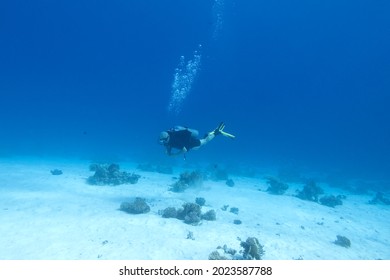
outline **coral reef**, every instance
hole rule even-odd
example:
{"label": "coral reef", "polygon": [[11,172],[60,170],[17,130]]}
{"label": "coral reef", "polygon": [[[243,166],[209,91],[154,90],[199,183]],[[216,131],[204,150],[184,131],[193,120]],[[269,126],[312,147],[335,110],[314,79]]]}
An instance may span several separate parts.
{"label": "coral reef", "polygon": [[239,211],[239,208],[235,207],[231,207],[230,210],[231,213],[238,215]]}
{"label": "coral reef", "polygon": [[215,221],[216,219],[216,214],[215,210],[210,210],[205,213],[201,215],[201,219],[211,221]]}
{"label": "coral reef", "polygon": [[223,247],[217,247],[217,249],[221,249],[222,248],[224,252],[224,253],[234,256],[237,252],[236,250],[231,248],[227,247],[226,243]]}
{"label": "coral reef", "polygon": [[309,180],[304,186],[302,190],[298,193],[297,197],[303,200],[313,201],[314,202],[318,202],[318,196],[321,194],[323,194],[323,189],[318,186],[317,185],[314,180]]}
{"label": "coral reef", "polygon": [[331,195],[327,195],[329,196],[324,196],[319,199],[321,200],[319,200],[321,204],[329,207],[333,207],[333,208],[338,205],[342,205],[343,203],[339,196],[335,197],[337,196]]}
{"label": "coral reef", "polygon": [[219,251],[215,250],[216,251],[211,252],[209,255],[208,259],[211,260],[228,260],[228,259],[222,252],[222,255]]}
{"label": "coral reef", "polygon": [[94,171],[96,173],[87,179],[87,182],[92,185],[109,185],[132,184],[136,184],[141,176],[136,174],[120,171],[120,168],[118,164],[112,164],[108,165],[104,164],[90,164],[90,171]]}
{"label": "coral reef", "polygon": [[377,192],[374,198],[367,203],[372,204],[379,204],[390,205],[390,199],[385,197],[383,193],[381,192]]}
{"label": "coral reef", "polygon": [[186,239],[195,240],[195,239],[194,235],[192,231],[188,231]]}
{"label": "coral reef", "polygon": [[351,246],[351,242],[350,241],[347,237],[339,235],[335,236],[338,238],[334,241],[334,244],[347,248],[349,248]]}
{"label": "coral reef", "polygon": [[184,221],[186,224],[197,225],[200,223],[201,219],[200,214],[194,211],[190,211],[192,212],[188,212],[184,217]]}
{"label": "coral reef", "polygon": [[51,174],[54,175],[62,175],[63,174],[62,170],[56,169],[52,170],[50,170]]}
{"label": "coral reef", "polygon": [[279,195],[284,194],[285,192],[288,188],[289,187],[288,184],[282,182],[278,179],[269,176],[268,178],[267,176],[267,183],[269,186],[267,190],[268,193]]}
{"label": "coral reef", "polygon": [[184,203],[183,208],[178,210],[177,213],[177,218],[181,220],[184,220],[185,223],[195,225],[199,223],[201,219],[201,208],[198,204],[194,203]]}
{"label": "coral reef", "polygon": [[138,197],[132,202],[122,202],[120,206],[120,210],[131,214],[139,214],[146,213],[150,211],[150,208],[143,198]]}
{"label": "coral reef", "polygon": [[198,225],[202,220],[207,220],[212,221],[216,220],[216,213],[214,210],[210,210],[203,214],[201,212],[201,206],[196,203],[184,203],[181,209],[177,209],[173,207],[168,207],[162,211],[159,211],[163,218],[176,218],[183,221],[188,224],[194,225]]}
{"label": "coral reef", "polygon": [[209,254],[209,260],[225,260],[242,259],[242,257],[238,255],[236,255],[237,251],[234,249],[227,247],[226,243],[223,247],[219,246],[215,249],[218,249]]}
{"label": "coral reef", "polygon": [[176,208],[172,207],[167,207],[167,208],[163,210],[162,215],[162,217],[167,218],[177,218],[177,212]]}
{"label": "coral reef", "polygon": [[[241,242],[240,246],[244,248],[244,250],[237,254],[237,250],[227,247],[227,245],[222,246],[218,246],[213,252],[209,254],[209,260],[261,260],[261,258],[264,254],[263,246],[258,242],[257,238],[249,237],[245,242]],[[239,237],[238,239],[240,241],[242,240]]]}
{"label": "coral reef", "polygon": [[180,174],[180,176],[179,180],[172,185],[170,189],[170,191],[177,192],[182,192],[186,190],[187,188],[192,187],[197,187],[202,185],[203,181],[203,176],[200,171],[195,171],[191,172],[185,172]]}
{"label": "coral reef", "polygon": [[262,245],[259,242],[257,238],[253,237],[249,237],[245,242],[243,240],[240,245],[244,248],[243,257],[244,259],[249,260],[261,260],[261,258],[264,254],[265,252]]}
{"label": "coral reef", "polygon": [[197,197],[195,200],[195,201],[198,205],[203,206],[205,205],[205,201],[207,201],[202,197]]}
{"label": "coral reef", "polygon": [[229,205],[225,205],[222,207],[221,208],[222,211],[226,211],[228,209]]}
{"label": "coral reef", "polygon": [[233,187],[235,184],[233,180],[232,179],[228,179],[227,181],[226,179],[226,185],[230,187]]}

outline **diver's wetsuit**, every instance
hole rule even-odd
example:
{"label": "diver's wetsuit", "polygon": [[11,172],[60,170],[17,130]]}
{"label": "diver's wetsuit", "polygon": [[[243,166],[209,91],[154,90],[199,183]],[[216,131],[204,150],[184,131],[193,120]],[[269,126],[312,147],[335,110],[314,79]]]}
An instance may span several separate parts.
{"label": "diver's wetsuit", "polygon": [[193,137],[191,131],[185,129],[183,130],[177,130],[179,131],[171,130],[167,131],[170,137],[169,138],[169,142],[164,145],[167,147],[168,152],[171,152],[171,149],[174,148],[180,150],[181,150],[185,147],[187,151],[195,147],[199,147],[201,145],[201,141],[197,138]]}

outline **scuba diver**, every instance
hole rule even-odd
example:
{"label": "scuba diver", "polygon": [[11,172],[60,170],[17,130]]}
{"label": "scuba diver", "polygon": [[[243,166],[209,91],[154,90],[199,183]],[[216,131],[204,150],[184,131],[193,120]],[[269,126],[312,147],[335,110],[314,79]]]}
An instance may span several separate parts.
{"label": "scuba diver", "polygon": [[[187,127],[177,126],[169,130],[164,131],[160,133],[159,143],[165,146],[166,152],[169,156],[176,155],[184,154],[184,160],[186,152],[192,149],[197,149],[202,146],[208,143],[218,135],[222,135],[229,138],[233,139],[236,137],[231,134],[224,131],[225,125],[222,121],[217,128],[212,131],[208,133],[201,139],[197,138],[199,134],[197,130],[191,129]],[[177,150],[173,152],[172,149]]]}

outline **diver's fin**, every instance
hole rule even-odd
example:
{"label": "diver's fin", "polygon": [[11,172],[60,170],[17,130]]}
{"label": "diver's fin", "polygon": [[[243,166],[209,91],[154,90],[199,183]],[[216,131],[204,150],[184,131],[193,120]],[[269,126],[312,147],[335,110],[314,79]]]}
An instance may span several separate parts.
{"label": "diver's fin", "polygon": [[225,128],[225,126],[224,122],[221,122],[216,129],[216,130],[221,131]]}
{"label": "diver's fin", "polygon": [[224,131],[223,131],[225,127],[225,126],[224,122],[221,122],[218,127],[214,130],[214,134],[217,135],[221,134],[222,135],[229,138],[234,139],[235,137],[235,136],[231,134]]}
{"label": "diver's fin", "polygon": [[235,137],[235,136],[231,134],[221,130],[220,132],[221,134],[222,135],[229,138],[234,139]]}

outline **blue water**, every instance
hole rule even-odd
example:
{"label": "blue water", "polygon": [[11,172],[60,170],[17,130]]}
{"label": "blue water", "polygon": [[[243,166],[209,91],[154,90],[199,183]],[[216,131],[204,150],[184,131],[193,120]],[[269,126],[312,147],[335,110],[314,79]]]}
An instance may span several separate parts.
{"label": "blue water", "polygon": [[[188,0],[154,1],[148,0],[84,1],[4,0],[0,4],[0,156],[43,156],[95,158],[115,157],[138,160],[169,160],[157,140],[160,131],[178,125],[184,125],[198,129],[202,134],[213,129],[223,120],[227,130],[237,136],[234,141],[220,137],[198,151],[191,151],[186,161],[232,162],[257,165],[300,165],[321,172],[337,172],[353,178],[389,179],[390,175],[390,2],[382,0],[276,1],[242,0]],[[174,77],[183,55],[185,75],[187,63],[193,61],[195,51],[202,56],[193,78],[183,81],[190,87],[173,111],[169,106],[174,90]]]}

